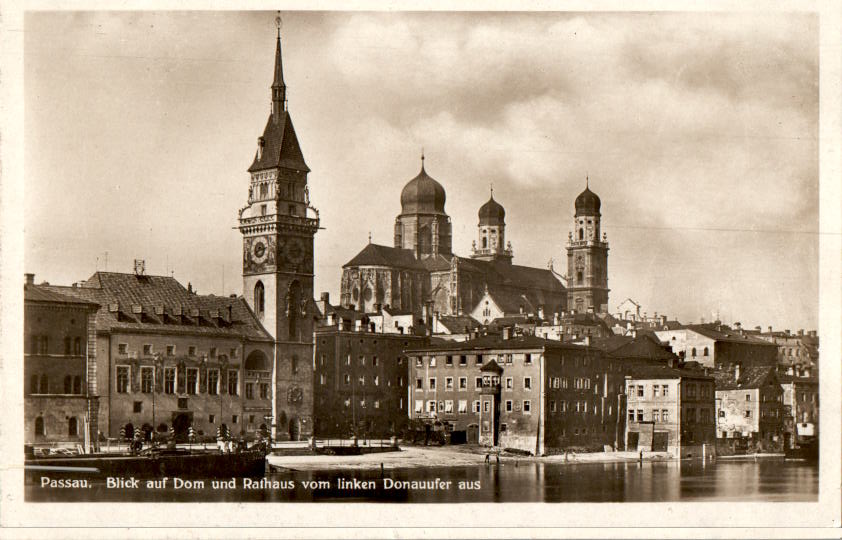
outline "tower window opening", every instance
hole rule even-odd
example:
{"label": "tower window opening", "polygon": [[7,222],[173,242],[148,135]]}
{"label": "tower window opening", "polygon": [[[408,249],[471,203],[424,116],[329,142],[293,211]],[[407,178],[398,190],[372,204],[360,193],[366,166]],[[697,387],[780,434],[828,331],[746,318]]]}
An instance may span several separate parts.
{"label": "tower window opening", "polygon": [[584,239],[584,229],[579,228],[579,239],[582,240]]}
{"label": "tower window opening", "polygon": [[483,237],[482,240],[482,248],[485,249],[487,248],[487,237]]}
{"label": "tower window opening", "polygon": [[262,317],[264,315],[265,307],[265,295],[264,286],[261,281],[258,281],[255,286],[254,291],[254,308],[255,312],[258,317]]}
{"label": "tower window opening", "polygon": [[581,284],[583,280],[583,272],[581,271],[577,271],[577,283]]}
{"label": "tower window opening", "polygon": [[266,204],[262,204],[260,208],[261,214],[261,216],[265,216],[267,213],[267,206]]}

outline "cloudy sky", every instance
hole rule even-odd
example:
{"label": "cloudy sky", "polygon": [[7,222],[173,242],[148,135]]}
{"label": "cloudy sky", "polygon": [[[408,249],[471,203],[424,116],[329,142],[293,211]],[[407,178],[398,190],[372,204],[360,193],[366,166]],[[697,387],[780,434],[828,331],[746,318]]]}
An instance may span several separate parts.
{"label": "cloudy sky", "polygon": [[[401,187],[418,173],[423,146],[427,171],[447,189],[447,210],[454,223],[454,252],[467,256],[476,233],[478,207],[488,199],[489,184],[507,211],[507,231],[517,263],[545,267],[551,257],[562,270],[575,197],[584,187],[585,175],[602,200],[603,222],[611,247],[609,262],[610,308],[631,297],[650,314],[657,311],[686,322],[708,320],[717,309],[724,321],[797,329],[817,326],[818,236],[818,20],[806,14],[396,13],[284,12],[282,33],[289,106],[308,165],[311,196],[326,228],[316,236],[316,289],[337,298],[341,269],[368,241],[390,245]],[[269,110],[275,30],[273,13],[64,13],[28,14],[25,20],[25,266],[39,280],[67,284],[87,278],[99,267],[129,272],[134,258],[145,258],[149,273],[173,275],[204,293],[241,293],[241,246],[235,220],[248,195],[248,168]]]}

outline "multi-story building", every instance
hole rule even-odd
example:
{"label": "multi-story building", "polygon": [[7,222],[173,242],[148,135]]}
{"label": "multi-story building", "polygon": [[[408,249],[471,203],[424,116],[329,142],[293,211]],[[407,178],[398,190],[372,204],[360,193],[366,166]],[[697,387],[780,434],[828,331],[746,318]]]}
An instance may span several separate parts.
{"label": "multi-story building", "polygon": [[760,332],[757,326],[753,335],[758,338],[774,344],[778,347],[778,367],[779,373],[797,377],[806,377],[817,376],[818,369],[819,343],[815,330],[806,332],[801,328],[794,334],[788,329],[781,331],[773,331],[772,327],[768,327],[768,332]]}
{"label": "multi-story building", "polygon": [[736,367],[733,371],[716,370],[715,375],[716,384],[717,434],[721,445],[727,445],[727,439],[747,439],[757,447],[764,450],[780,450],[783,446],[783,436],[785,416],[783,408],[783,391],[773,366],[756,366],[743,369]]}
{"label": "multi-story building", "polygon": [[370,326],[339,317],[317,327],[315,332],[314,383],[314,404],[315,436],[320,437],[346,437],[351,435],[381,437],[396,435],[405,429],[408,421],[408,402],[407,393],[409,373],[408,363],[404,350],[422,347],[429,343],[429,338],[422,333],[418,335],[390,332],[372,332]]}
{"label": "multi-story building", "polygon": [[818,378],[814,376],[806,377],[787,375],[777,375],[782,390],[783,418],[783,430],[784,444],[790,448],[797,443],[799,437],[811,437],[818,436],[819,414],[819,395]]}
{"label": "multi-story building", "polygon": [[[263,424],[269,424],[272,413],[272,369],[273,341],[242,298],[197,294],[171,277],[146,275],[138,263],[137,274],[98,272],[85,281],[73,287],[45,286],[51,292],[98,304],[95,321],[96,386],[99,397],[99,431],[106,437],[131,437],[139,429],[148,440],[154,432],[164,433],[172,429],[178,439],[183,439],[192,425],[196,435],[214,435],[223,423],[233,435],[251,435]],[[307,369],[309,363],[302,363],[297,369]]]}
{"label": "multi-story building", "polygon": [[510,329],[505,329],[502,336],[481,336],[462,342],[443,343],[409,351],[410,363],[410,387],[408,391],[411,418],[444,424],[446,431],[463,432],[466,440],[488,446],[522,449],[539,455],[569,448],[600,448],[604,445],[621,446],[624,432],[624,377],[618,362],[607,360],[598,349],[524,335],[511,338]]}
{"label": "multi-story building", "polygon": [[55,292],[44,286],[34,285],[34,274],[27,274],[24,289],[24,443],[39,446],[65,444],[75,447],[81,445],[86,452],[95,447],[98,424],[96,338],[95,315],[98,307],[96,303]]}
{"label": "multi-story building", "polygon": [[627,413],[626,448],[630,450],[665,451],[676,457],[698,457],[715,454],[715,423],[714,419],[715,401],[714,379],[698,369],[679,368],[674,361],[671,366],[638,365],[631,368],[631,375],[626,377]]}
{"label": "multi-story building", "polygon": [[755,366],[775,366],[777,359],[777,349],[775,345],[751,335],[741,329],[734,330],[720,323],[689,325],[677,329],[656,331],[655,333],[661,341],[667,343],[675,354],[681,356],[688,361],[695,361],[706,367],[732,371],[737,364],[743,368]]}

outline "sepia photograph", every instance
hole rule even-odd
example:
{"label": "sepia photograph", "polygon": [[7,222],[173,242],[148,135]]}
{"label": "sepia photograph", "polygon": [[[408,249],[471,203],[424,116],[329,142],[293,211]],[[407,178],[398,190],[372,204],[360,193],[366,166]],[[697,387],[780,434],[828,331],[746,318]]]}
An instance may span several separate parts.
{"label": "sepia photograph", "polygon": [[838,334],[839,313],[822,311],[822,282],[820,89],[821,15],[815,11],[424,11],[404,10],[255,11],[25,10],[21,15],[21,268],[14,285],[22,332],[12,387],[23,389],[13,413],[20,497],[27,507],[99,503],[172,503],[349,503],[325,507],[352,513],[361,502],[456,511],[451,503],[492,503],[504,513],[511,503],[819,503],[820,495],[820,465],[840,458],[825,434],[821,385],[828,360],[824,328]]}

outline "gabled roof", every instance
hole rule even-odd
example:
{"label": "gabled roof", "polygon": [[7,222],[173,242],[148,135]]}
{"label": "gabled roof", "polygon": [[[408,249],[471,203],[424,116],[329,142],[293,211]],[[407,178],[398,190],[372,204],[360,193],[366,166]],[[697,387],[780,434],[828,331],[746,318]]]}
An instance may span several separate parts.
{"label": "gabled roof", "polygon": [[358,266],[388,266],[419,270],[424,270],[423,265],[416,260],[413,251],[405,249],[392,247],[369,243],[353,258],[342,267],[344,268]]}
{"label": "gabled roof", "polygon": [[778,380],[774,366],[752,366],[744,369],[740,372],[739,381],[735,380],[735,374],[733,371],[719,370],[714,371],[714,375],[717,390],[754,389],[771,384],[777,384]]}
{"label": "gabled roof", "polygon": [[270,114],[262,136],[264,146],[262,153],[256,153],[252,165],[248,168],[249,172],[279,167],[308,172],[310,171],[304,160],[290,116],[287,111],[282,111],[278,116],[277,122],[274,115]]}
{"label": "gabled roof", "polygon": [[65,304],[70,304],[80,308],[89,308],[93,309],[97,308],[99,304],[85,299],[59,293],[49,289],[45,286],[24,284],[24,297],[25,303]]}
{"label": "gabled roof", "polygon": [[527,296],[521,292],[502,289],[493,289],[489,288],[488,295],[501,310],[507,315],[518,314],[522,311],[524,313],[535,313],[536,307],[532,304]]}
{"label": "gabled roof", "polygon": [[466,315],[460,315],[458,316],[440,316],[438,319],[438,323],[445,327],[452,333],[464,333],[467,331],[473,330],[479,327],[480,323],[470,316]]}
{"label": "gabled roof", "polygon": [[176,334],[241,337],[256,341],[272,341],[271,337],[262,326],[242,297],[235,298],[210,295],[199,295],[189,291],[172,277],[106,272],[97,272],[79,287],[48,286],[50,291],[99,304],[96,316],[97,332],[148,332]]}
{"label": "gabled roof", "polygon": [[498,373],[498,374],[503,372],[503,368],[493,359],[483,364],[479,371],[490,371]]}

